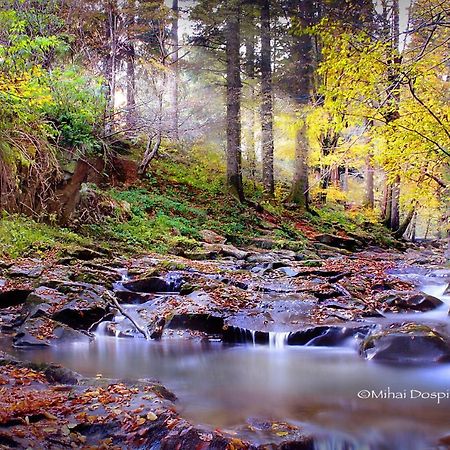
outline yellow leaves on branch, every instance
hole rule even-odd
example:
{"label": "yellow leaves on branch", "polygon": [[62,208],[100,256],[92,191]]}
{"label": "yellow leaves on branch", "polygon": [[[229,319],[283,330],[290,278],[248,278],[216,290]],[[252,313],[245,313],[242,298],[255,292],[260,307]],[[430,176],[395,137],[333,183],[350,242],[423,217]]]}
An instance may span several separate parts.
{"label": "yellow leaves on branch", "polygon": [[38,107],[52,103],[53,99],[49,88],[44,81],[45,76],[39,67],[34,67],[30,70],[24,71],[20,73],[8,75],[0,72],[0,95],[4,101],[14,103],[23,102],[32,107]]}

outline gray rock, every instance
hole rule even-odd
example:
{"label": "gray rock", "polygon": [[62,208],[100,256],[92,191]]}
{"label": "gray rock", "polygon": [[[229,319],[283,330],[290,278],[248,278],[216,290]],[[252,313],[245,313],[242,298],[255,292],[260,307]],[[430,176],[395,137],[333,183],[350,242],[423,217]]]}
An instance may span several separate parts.
{"label": "gray rock", "polygon": [[224,256],[230,256],[237,259],[245,259],[250,253],[245,251],[237,248],[232,245],[220,244],[212,244],[204,243],[204,249],[212,252],[216,252]]}
{"label": "gray rock", "polygon": [[316,241],[331,247],[335,247],[346,250],[350,251],[354,251],[358,248],[362,247],[362,243],[355,239],[350,237],[344,237],[335,235],[327,234],[316,235]]}
{"label": "gray rock", "polygon": [[206,230],[201,230],[199,233],[203,241],[210,244],[225,244],[226,240],[226,238],[211,230],[210,230],[204,229]]}
{"label": "gray rock", "polygon": [[25,321],[18,331],[13,340],[14,346],[18,347],[29,346],[47,346],[64,341],[76,341],[89,342],[93,337],[88,333],[75,330],[64,324],[57,322],[46,317],[40,317],[38,318],[33,318]]}
{"label": "gray rock", "polygon": [[390,307],[394,307],[403,312],[413,311],[414,312],[424,312],[433,310],[445,304],[439,299],[421,292],[409,292],[393,291],[395,292],[383,296],[381,298],[384,303]]}
{"label": "gray rock", "polygon": [[25,303],[28,296],[32,291],[29,289],[8,289],[0,292],[0,309],[18,305]]}
{"label": "gray rock", "polygon": [[409,364],[418,364],[441,363],[450,361],[450,347],[448,339],[431,328],[427,326],[412,324],[408,324],[388,329],[376,334],[374,334],[365,339],[361,346],[361,354],[367,359],[386,363]]}
{"label": "gray rock", "polygon": [[8,269],[8,275],[11,277],[17,277],[36,278],[40,277],[44,271],[44,267],[38,263],[37,261],[35,265],[14,265]]}

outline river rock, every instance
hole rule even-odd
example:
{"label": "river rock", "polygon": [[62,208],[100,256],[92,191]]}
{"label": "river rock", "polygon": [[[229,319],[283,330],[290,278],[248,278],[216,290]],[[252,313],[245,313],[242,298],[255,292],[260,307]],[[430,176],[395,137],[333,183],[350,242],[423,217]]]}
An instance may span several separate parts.
{"label": "river rock", "polygon": [[18,264],[11,266],[8,270],[8,275],[11,277],[37,278],[41,276],[45,268],[40,264],[42,262],[39,260],[30,260],[23,264]]}
{"label": "river rock", "polygon": [[67,295],[64,294],[53,288],[45,286],[39,286],[38,288],[31,292],[28,296],[26,300],[27,305],[33,306],[40,303],[54,304],[54,305],[67,302]]}
{"label": "river rock", "polygon": [[103,300],[87,302],[84,297],[79,299],[74,300],[65,305],[51,316],[53,319],[70,326],[75,329],[89,330],[91,326],[103,319],[107,314],[108,309]]}
{"label": "river rock", "polygon": [[363,356],[367,359],[386,363],[409,364],[421,364],[450,362],[450,344],[446,338],[431,328],[427,326],[410,323],[405,325],[394,327],[371,335],[363,341],[360,351]]}
{"label": "river rock", "polygon": [[33,290],[28,289],[19,289],[13,288],[11,289],[6,289],[0,292],[0,309],[6,308],[19,305],[25,303],[28,296]]}
{"label": "river rock", "polygon": [[152,277],[130,281],[122,284],[124,288],[130,291],[140,293],[156,293],[175,292],[179,292],[182,282],[181,275],[177,280],[175,279],[168,280],[160,277]]}
{"label": "river rock", "polygon": [[90,261],[98,258],[102,258],[106,256],[108,252],[104,249],[95,249],[84,247],[80,247],[75,249],[68,252],[69,256],[74,259],[86,261]]}
{"label": "river rock", "polygon": [[224,256],[230,256],[237,259],[245,259],[250,253],[239,249],[232,245],[222,244],[211,244],[205,243],[203,246],[205,250],[209,251],[216,252]]}
{"label": "river rock", "polygon": [[41,317],[27,320],[20,328],[14,338],[13,342],[16,347],[31,346],[46,346],[54,344],[58,342],[67,341],[77,341],[88,342],[91,340],[91,336],[87,333],[75,330],[64,324],[57,322],[46,317]]}
{"label": "river rock", "polygon": [[194,261],[205,261],[213,259],[216,259],[218,254],[217,252],[209,251],[202,249],[198,249],[200,250],[191,250],[185,251],[183,252],[183,256],[188,259]]}
{"label": "river rock", "polygon": [[205,243],[212,244],[225,244],[226,240],[226,238],[211,230],[204,229],[206,230],[201,230],[199,233],[202,239]]}
{"label": "river rock", "polygon": [[328,234],[319,234],[314,238],[319,242],[328,246],[343,249],[350,251],[354,251],[358,248],[362,247],[362,243],[353,238],[334,235]]}
{"label": "river rock", "polygon": [[449,283],[443,294],[443,295],[450,296],[450,283]]}
{"label": "river rock", "polygon": [[87,330],[95,323],[99,321],[108,313],[109,309],[108,305],[102,298],[105,288],[93,285],[84,284],[73,286],[75,292],[62,293],[58,290],[44,286],[40,286],[28,296],[23,312],[28,314],[28,319],[44,316],[51,317],[52,319],[65,324],[75,329]]}
{"label": "river rock", "polygon": [[440,300],[430,295],[420,292],[408,292],[394,291],[383,295],[380,300],[385,303],[388,307],[397,309],[403,312],[413,311],[416,312],[423,312],[430,311],[439,307],[445,304]]}

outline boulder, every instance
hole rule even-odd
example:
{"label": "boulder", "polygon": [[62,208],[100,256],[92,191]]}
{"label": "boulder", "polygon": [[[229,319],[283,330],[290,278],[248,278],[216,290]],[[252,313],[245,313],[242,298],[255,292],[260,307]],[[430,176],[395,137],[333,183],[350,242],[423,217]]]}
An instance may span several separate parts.
{"label": "boulder", "polygon": [[224,256],[230,256],[237,259],[245,259],[249,254],[249,252],[244,251],[237,248],[232,245],[220,244],[212,244],[204,243],[204,249],[212,252],[216,252]]}
{"label": "boulder", "polygon": [[27,320],[25,322],[18,331],[13,340],[14,346],[18,347],[31,346],[47,346],[64,341],[76,341],[89,342],[92,337],[88,333],[75,330],[64,324],[57,322],[46,317],[40,317]]}
{"label": "boulder", "polygon": [[65,324],[75,329],[88,330],[96,323],[103,319],[107,314],[108,309],[103,301],[99,302],[86,303],[83,299],[78,299],[70,302],[65,305],[51,316],[55,320]]}
{"label": "boulder", "polygon": [[7,289],[0,292],[0,309],[19,305],[25,303],[28,296],[32,291],[29,289],[19,289],[13,288],[15,289]]}
{"label": "boulder", "polygon": [[102,258],[106,256],[108,251],[104,249],[93,249],[85,247],[79,247],[68,252],[68,254],[71,258],[79,260],[90,261],[98,258]]}
{"label": "boulder", "polygon": [[202,239],[205,243],[212,244],[225,244],[226,240],[226,238],[211,230],[204,229],[206,230],[201,230],[199,233]]}
{"label": "boulder", "polygon": [[394,291],[389,294],[381,296],[381,301],[391,308],[395,308],[403,312],[407,312],[411,311],[416,312],[424,312],[433,310],[445,304],[439,299],[421,292],[408,292]]}
{"label": "boulder", "polygon": [[[73,290],[67,289],[67,293],[63,293],[58,290],[44,286],[40,286],[29,295],[23,309],[22,313],[26,315],[28,319],[45,316],[57,321],[65,324],[75,329],[88,330],[91,326],[106,316],[109,310],[109,307],[102,297],[104,288],[99,286],[80,284],[72,285]],[[64,288],[68,288],[67,284]]]}
{"label": "boulder", "polygon": [[83,376],[71,370],[64,367],[59,366],[51,364],[45,369],[44,373],[47,379],[51,383],[61,384],[68,385],[78,385]]}
{"label": "boulder", "polygon": [[446,338],[431,328],[427,326],[410,323],[400,326],[396,326],[372,335],[365,339],[361,345],[360,352],[366,359],[373,360],[385,363],[410,364],[424,364],[450,362],[450,344]]}
{"label": "boulder", "polygon": [[42,303],[46,303],[51,305],[55,305],[67,302],[67,296],[55,289],[45,286],[40,286],[30,293],[27,298],[26,302],[28,306],[33,306]]}
{"label": "boulder", "polygon": [[443,295],[448,296],[450,296],[450,283],[449,283],[444,292]]}
{"label": "boulder", "polygon": [[185,251],[183,254],[184,257],[190,260],[195,261],[203,261],[215,259],[217,256],[217,252],[215,252],[199,249],[201,250],[195,250]]}
{"label": "boulder", "polygon": [[165,278],[157,277],[152,277],[130,281],[129,282],[123,283],[123,287],[129,291],[140,293],[156,293],[179,292],[183,281],[180,275],[178,278],[173,277],[169,279]]}
{"label": "boulder", "polygon": [[334,235],[328,234],[319,234],[314,238],[319,242],[328,246],[343,249],[350,251],[354,251],[363,246],[362,245],[361,242],[353,238]]}
{"label": "boulder", "polygon": [[42,262],[39,260],[30,260],[25,264],[19,264],[11,266],[8,271],[8,275],[11,277],[37,278],[41,276],[45,268],[40,264]]}

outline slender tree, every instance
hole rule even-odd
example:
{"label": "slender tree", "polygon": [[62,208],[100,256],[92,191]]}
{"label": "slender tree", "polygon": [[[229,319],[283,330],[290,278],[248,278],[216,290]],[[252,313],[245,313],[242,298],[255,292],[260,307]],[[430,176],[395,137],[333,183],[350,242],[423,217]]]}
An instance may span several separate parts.
{"label": "slender tree", "polygon": [[274,193],[274,149],[273,126],[273,103],[272,80],[272,60],[270,0],[261,0],[261,102],[261,129],[262,151],[263,179],[263,183],[265,194],[272,197]]}
{"label": "slender tree", "polygon": [[171,106],[172,110],[171,117],[173,134],[173,138],[178,141],[179,137],[179,96],[178,92],[179,88],[179,19],[179,4],[178,0],[173,0],[172,5],[172,27],[171,31],[172,49],[172,69],[171,102]]}
{"label": "slender tree", "polygon": [[256,39],[255,30],[255,24],[252,16],[250,22],[249,29],[245,37],[245,71],[248,90],[248,101],[249,105],[247,108],[247,125],[244,130],[244,136],[246,148],[246,157],[250,180],[251,179],[255,184],[256,180],[256,151],[255,128],[257,120],[254,106],[257,100],[255,84],[256,84],[256,62],[255,43]]}
{"label": "slender tree", "polygon": [[107,103],[105,117],[105,134],[108,135],[114,130],[114,111],[115,103],[116,81],[116,76],[118,57],[118,36],[119,18],[117,2],[114,0],[108,0],[106,4],[106,25],[105,23],[106,39],[108,44],[108,48],[104,65],[105,67],[105,77],[107,84]]}
{"label": "slender tree", "polygon": [[232,0],[227,7],[228,16],[226,22],[225,36],[226,42],[227,89],[227,181],[230,192],[237,197],[240,201],[244,200],[241,166],[241,94],[240,57],[240,6],[238,1]]}
{"label": "slender tree", "polygon": [[130,131],[133,130],[136,124],[136,69],[135,71],[136,59],[135,44],[133,40],[133,29],[135,25],[135,0],[128,0],[127,11],[128,18],[127,23],[127,36],[126,59],[126,65],[127,69],[126,74],[127,109],[126,117],[127,127]]}
{"label": "slender tree", "polygon": [[[296,103],[298,112],[300,116],[300,125],[296,133],[295,150],[294,174],[291,189],[290,200],[295,203],[302,209],[307,209],[309,205],[309,166],[308,162],[309,146],[307,135],[306,115],[305,111],[311,100],[314,70],[313,69],[313,41],[312,36],[306,33],[297,31],[293,37],[293,41],[291,47],[291,57],[293,61],[294,74],[290,78],[291,95]],[[313,24],[314,16],[314,0],[294,0],[291,5],[293,18],[299,21],[300,25],[303,30]]]}

